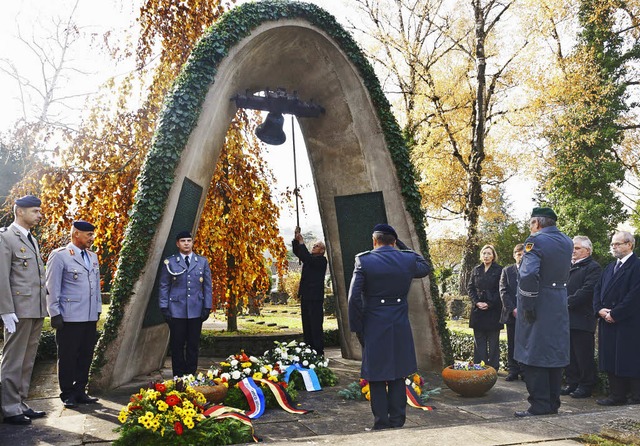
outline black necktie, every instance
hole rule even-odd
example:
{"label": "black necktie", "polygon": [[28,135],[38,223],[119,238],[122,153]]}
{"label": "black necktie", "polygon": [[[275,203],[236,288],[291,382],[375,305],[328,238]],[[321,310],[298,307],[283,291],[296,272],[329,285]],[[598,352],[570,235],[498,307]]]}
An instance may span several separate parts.
{"label": "black necktie", "polygon": [[185,256],[185,263],[187,268],[189,268],[190,264],[189,256]]}
{"label": "black necktie", "polygon": [[28,240],[31,244],[33,247],[36,252],[37,250],[37,249],[34,241],[30,232],[27,235]]}
{"label": "black necktie", "polygon": [[88,256],[85,250],[82,250],[81,252],[81,256],[84,262],[88,269],[90,269],[90,262],[88,258]]}
{"label": "black necktie", "polygon": [[614,275],[616,274],[622,265],[622,264],[621,260],[617,260],[616,265],[614,267]]}

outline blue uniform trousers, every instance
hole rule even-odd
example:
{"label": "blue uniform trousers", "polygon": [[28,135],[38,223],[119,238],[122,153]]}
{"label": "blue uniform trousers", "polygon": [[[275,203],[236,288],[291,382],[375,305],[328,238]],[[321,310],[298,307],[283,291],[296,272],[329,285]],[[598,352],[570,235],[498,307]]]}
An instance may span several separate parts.
{"label": "blue uniform trousers", "polygon": [[386,381],[373,381],[369,382],[370,390],[370,400],[373,416],[374,414],[374,429],[396,428],[404,425],[406,417],[406,400],[405,379],[401,378],[396,380]]}
{"label": "blue uniform trousers", "polygon": [[169,323],[170,331],[170,343],[173,375],[179,377],[190,374],[195,374],[197,367],[202,320],[199,318],[172,318]]}
{"label": "blue uniform trousers", "polygon": [[526,386],[529,393],[528,400],[530,404],[528,411],[533,414],[537,415],[557,413],[560,406],[560,392],[562,380],[562,374],[563,368],[550,368],[524,365],[525,379]]}
{"label": "blue uniform trousers", "polygon": [[65,322],[63,327],[56,330],[56,339],[58,354],[58,378],[61,391],[60,396],[62,401],[83,396],[88,382],[89,372],[97,336],[96,321],[88,321],[86,322]]}

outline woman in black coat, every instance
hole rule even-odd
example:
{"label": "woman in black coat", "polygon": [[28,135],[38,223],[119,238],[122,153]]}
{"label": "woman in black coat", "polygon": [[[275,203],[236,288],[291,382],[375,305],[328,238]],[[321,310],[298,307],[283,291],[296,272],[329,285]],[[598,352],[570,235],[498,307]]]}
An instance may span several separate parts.
{"label": "woman in black coat", "polygon": [[479,253],[482,263],[474,268],[468,285],[468,293],[472,303],[472,308],[469,325],[474,331],[474,363],[484,362],[497,370],[499,369],[500,355],[499,337],[503,324],[499,322],[501,314],[502,306],[499,290],[499,284],[502,268],[497,262],[497,255],[493,245],[484,245]]}

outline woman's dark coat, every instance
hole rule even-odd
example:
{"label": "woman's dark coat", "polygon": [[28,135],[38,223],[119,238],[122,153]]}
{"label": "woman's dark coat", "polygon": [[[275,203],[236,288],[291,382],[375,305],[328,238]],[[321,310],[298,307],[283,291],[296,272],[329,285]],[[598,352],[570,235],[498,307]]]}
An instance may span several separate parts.
{"label": "woman's dark coat", "polygon": [[[480,330],[491,331],[500,330],[503,328],[503,324],[499,322],[501,316],[502,304],[499,291],[499,285],[502,267],[495,262],[490,265],[489,269],[485,272],[484,264],[474,267],[467,289],[472,305],[469,327]],[[479,302],[486,302],[490,307],[486,310],[481,310],[475,304]]]}

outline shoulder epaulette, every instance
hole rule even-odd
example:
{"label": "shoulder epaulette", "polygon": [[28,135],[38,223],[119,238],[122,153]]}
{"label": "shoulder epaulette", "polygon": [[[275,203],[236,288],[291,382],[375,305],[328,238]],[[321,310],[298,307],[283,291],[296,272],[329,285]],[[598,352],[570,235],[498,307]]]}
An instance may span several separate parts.
{"label": "shoulder epaulette", "polygon": [[356,254],[356,257],[362,256],[367,254],[371,253],[370,249],[369,251],[366,251]]}
{"label": "shoulder epaulette", "polygon": [[410,249],[400,249],[401,252],[408,252],[413,253],[414,251]]}

